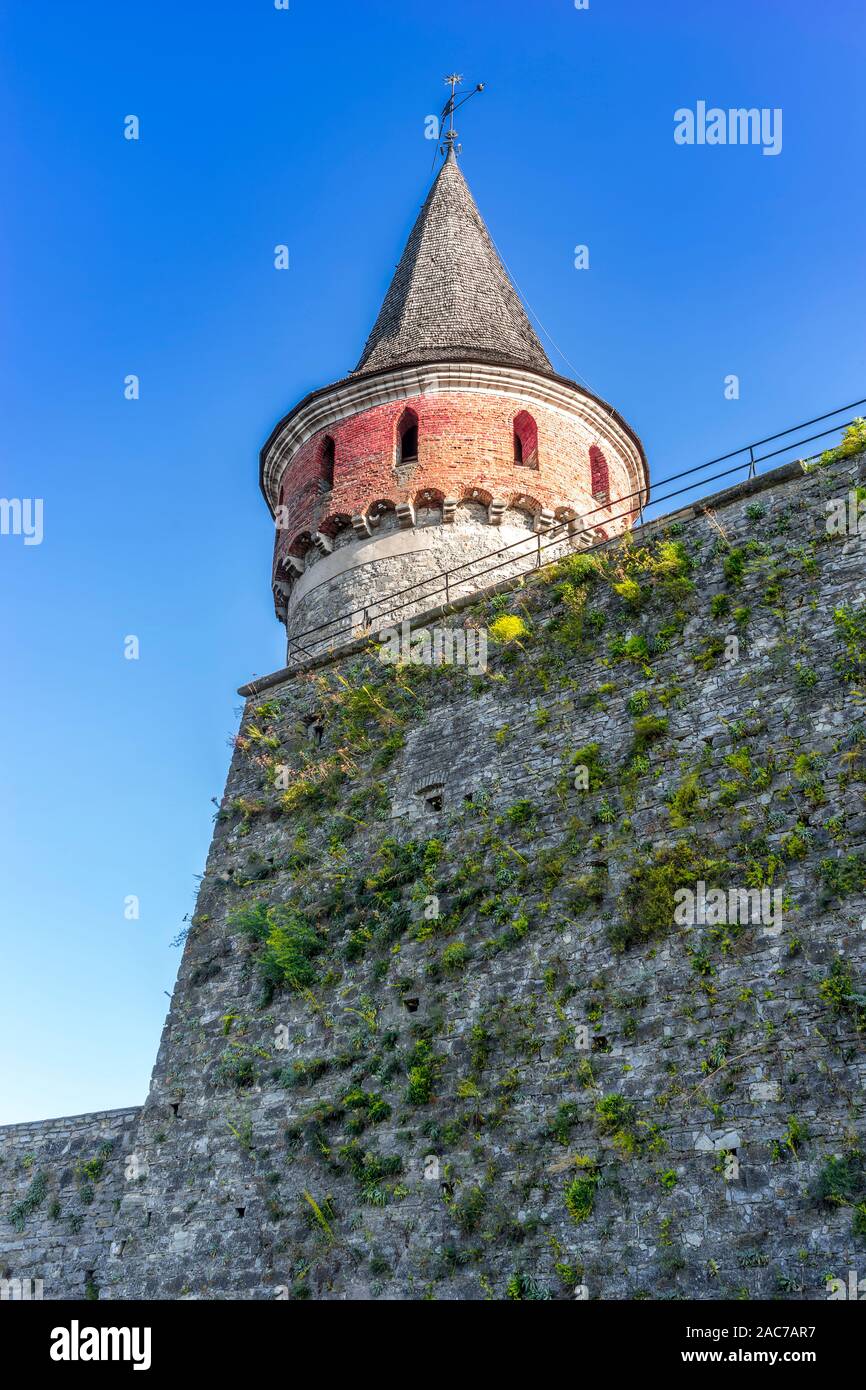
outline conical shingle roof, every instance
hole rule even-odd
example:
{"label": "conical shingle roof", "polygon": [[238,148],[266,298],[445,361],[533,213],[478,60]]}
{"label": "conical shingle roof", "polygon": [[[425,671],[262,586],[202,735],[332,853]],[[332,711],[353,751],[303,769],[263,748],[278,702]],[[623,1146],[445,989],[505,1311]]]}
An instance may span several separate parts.
{"label": "conical shingle roof", "polygon": [[406,364],[450,359],[487,361],[531,368],[549,373],[553,370],[489,236],[452,150],[441,168],[415,224],[355,373],[359,374]]}

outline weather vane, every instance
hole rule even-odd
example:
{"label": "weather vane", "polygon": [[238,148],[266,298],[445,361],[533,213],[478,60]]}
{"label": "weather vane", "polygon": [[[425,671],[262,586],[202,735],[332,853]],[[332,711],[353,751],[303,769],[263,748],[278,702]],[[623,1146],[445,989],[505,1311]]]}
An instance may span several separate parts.
{"label": "weather vane", "polygon": [[456,143],[458,133],[454,127],[454,112],[474,95],[484,90],[484,84],[480,83],[459,101],[456,100],[456,90],[463,80],[462,74],[454,73],[444,78],[445,84],[450,86],[451,90],[440,117],[440,131],[447,119],[448,127],[444,134],[443,143],[439,147],[439,153],[451,152],[460,153],[462,149],[461,145]]}

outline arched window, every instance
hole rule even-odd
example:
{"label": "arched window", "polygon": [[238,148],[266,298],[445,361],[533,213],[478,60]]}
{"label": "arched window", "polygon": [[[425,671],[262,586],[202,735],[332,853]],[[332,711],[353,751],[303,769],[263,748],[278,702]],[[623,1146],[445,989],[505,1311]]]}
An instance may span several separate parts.
{"label": "arched window", "polygon": [[536,422],[528,412],[521,410],[513,420],[513,456],[515,465],[534,468],[538,468],[538,447]]}
{"label": "arched window", "polygon": [[598,446],[594,445],[590,448],[591,485],[592,496],[595,500],[604,503],[609,502],[609,474],[608,465],[604,455]]}
{"label": "arched window", "polygon": [[320,472],[320,480],[326,490],[331,490],[333,486],[335,458],[335,444],[333,438],[325,435],[322,445]]}
{"label": "arched window", "polygon": [[403,413],[398,424],[397,433],[397,463],[416,462],[418,457],[418,417],[414,410],[407,408]]}

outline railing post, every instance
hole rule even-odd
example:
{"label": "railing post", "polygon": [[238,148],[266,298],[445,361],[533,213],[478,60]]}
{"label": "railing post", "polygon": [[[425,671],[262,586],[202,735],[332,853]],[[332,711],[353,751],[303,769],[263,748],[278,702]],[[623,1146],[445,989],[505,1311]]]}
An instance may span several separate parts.
{"label": "railing post", "polygon": [[749,472],[748,477],[752,478],[756,476],[756,465],[754,457],[754,446],[750,444],[749,449],[750,459]]}
{"label": "railing post", "polygon": [[449,592],[449,573],[446,569],[444,576],[445,584],[445,601],[447,607],[450,601]]}

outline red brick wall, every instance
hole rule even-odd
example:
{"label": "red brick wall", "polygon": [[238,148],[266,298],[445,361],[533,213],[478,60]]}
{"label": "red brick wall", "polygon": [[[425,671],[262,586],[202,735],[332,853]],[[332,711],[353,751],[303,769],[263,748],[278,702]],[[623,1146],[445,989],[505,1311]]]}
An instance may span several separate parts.
{"label": "red brick wall", "polygon": [[[277,558],[288,550],[302,553],[310,533],[336,531],[355,513],[365,514],[377,501],[417,501],[425,489],[461,500],[475,489],[513,504],[520,495],[533,498],[533,510],[574,506],[583,513],[593,510],[589,453],[596,438],[581,421],[526,398],[471,392],[430,393],[373,407],[328,427],[304,443],[289,460],[280,485],[285,511],[277,537]],[[418,461],[401,482],[395,467],[395,440],[397,424],[408,404],[416,411],[419,421]],[[525,409],[538,426],[538,467],[519,466],[514,463],[513,418]],[[612,503],[631,492],[627,467],[605,441]],[[320,487],[322,444],[326,433],[336,441],[333,491],[323,493]],[[614,515],[625,508],[612,506]]]}

